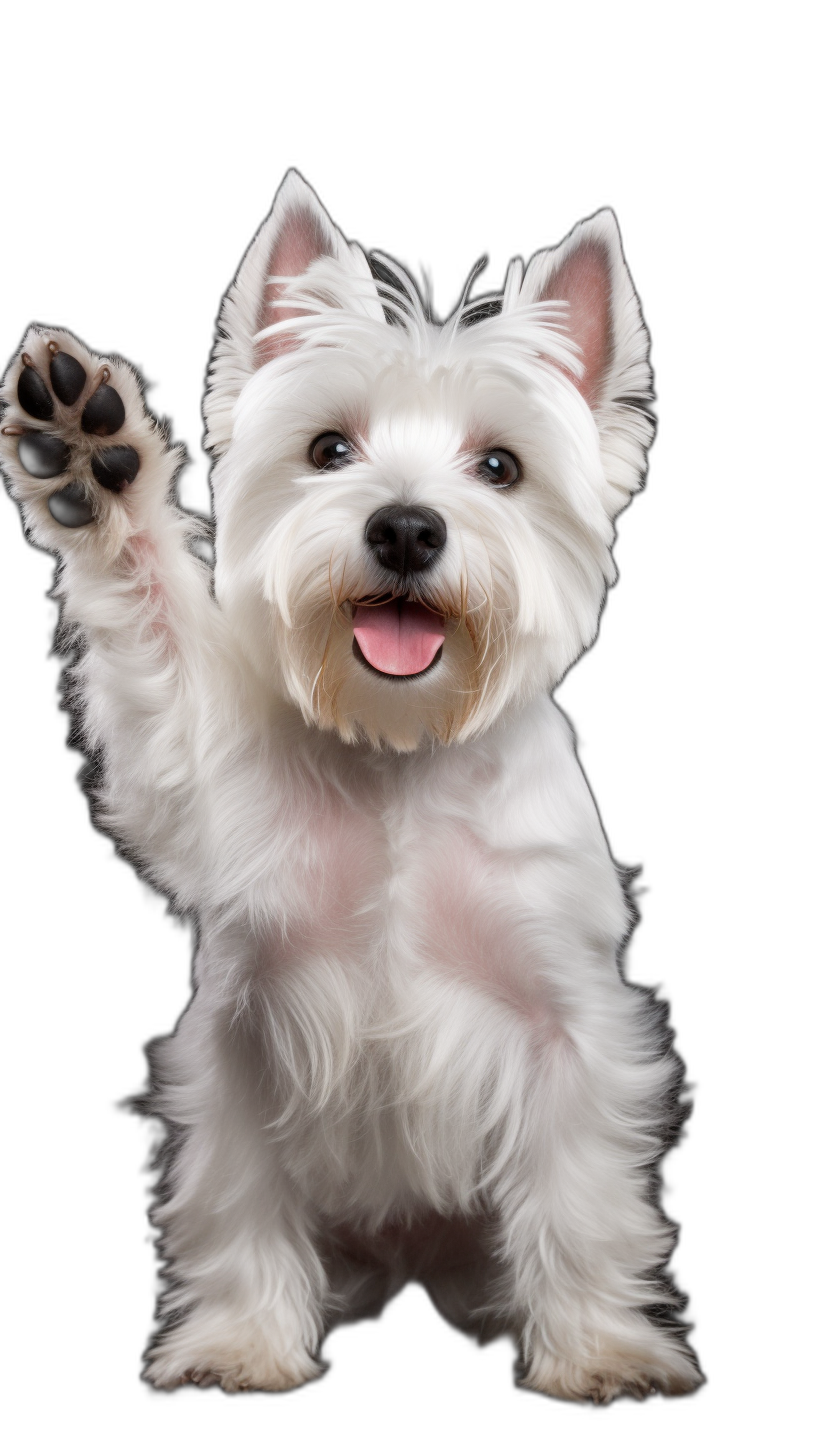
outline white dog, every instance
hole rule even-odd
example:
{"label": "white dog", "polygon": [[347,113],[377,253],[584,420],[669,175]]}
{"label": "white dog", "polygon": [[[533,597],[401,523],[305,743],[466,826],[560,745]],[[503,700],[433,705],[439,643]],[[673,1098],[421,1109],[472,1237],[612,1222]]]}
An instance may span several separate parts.
{"label": "white dog", "polygon": [[138,377],[121,359],[100,360],[66,331],[33,326],[4,380],[3,462],[31,539],[57,554],[64,623],[72,629],[71,703],[100,766],[99,821],[198,931],[194,997],[174,1034],[154,1047],[150,1109],[168,1122],[164,1177],[154,1214],[167,1267],[162,1329],[148,1354],[147,1377],[157,1386],[216,1381],[226,1388],[288,1389],[318,1374],[320,1338],[331,1321],[377,1308],[406,1278],[420,1278],[447,1317],[483,1335],[509,1329],[519,1339],[524,1383],[545,1393],[574,1398],[689,1391],[701,1381],[665,1270],[675,1233],[657,1206],[657,1162],[682,1121],[682,1066],[671,1050],[662,1006],[623,979],[618,965],[633,913],[552,689],[594,637],[613,567],[614,518],[641,484],[653,428],[648,340],[611,211],[598,212],[555,248],[510,264],[501,295],[463,302],[441,325],[404,269],[345,240],[301,177],[289,172],[224,301],[205,403],[216,528],[215,572],[205,560],[201,524],[177,505],[173,484],[182,453],[146,410]]}

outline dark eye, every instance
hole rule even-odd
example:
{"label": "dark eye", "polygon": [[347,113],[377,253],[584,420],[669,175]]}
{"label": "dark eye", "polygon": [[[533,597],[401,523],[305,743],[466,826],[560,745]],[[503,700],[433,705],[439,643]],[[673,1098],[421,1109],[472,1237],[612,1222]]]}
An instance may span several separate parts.
{"label": "dark eye", "polygon": [[514,485],[520,478],[521,474],[520,464],[512,454],[502,449],[492,449],[479,462],[477,468],[479,474],[491,485],[498,488],[503,488]]}
{"label": "dark eye", "polygon": [[321,435],[314,440],[310,447],[310,456],[313,463],[321,470],[334,469],[350,462],[354,457],[354,451],[348,440],[337,432],[329,432]]}

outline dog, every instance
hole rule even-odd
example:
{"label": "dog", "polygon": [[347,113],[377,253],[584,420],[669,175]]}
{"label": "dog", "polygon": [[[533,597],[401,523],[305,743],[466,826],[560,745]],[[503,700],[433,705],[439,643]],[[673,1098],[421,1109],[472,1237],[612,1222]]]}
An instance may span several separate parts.
{"label": "dog", "polygon": [[138,373],[123,359],[98,357],[66,329],[31,326],[3,381],[2,463],[30,539],[56,556],[69,701],[90,759],[95,821],[195,929],[194,994],[174,1034],[150,1046],[151,1084],[141,1106],[167,1125],[155,1208],[165,1284],[145,1375],[159,1389],[194,1381],[235,1389],[287,1390],[319,1374],[321,1338],[336,1320],[375,1313],[407,1279],[420,1279],[445,1317],[483,1338],[508,1330],[519,1344],[519,1379],[534,1390],[571,1400],[692,1391],[703,1380],[667,1267],[677,1232],[660,1210],[658,1164],[689,1109],[663,1003],[624,980],[620,958],[635,919],[626,875],[613,860],[554,688],[595,637],[613,567],[614,519],[642,484],[654,426],[649,341],[611,210],[582,221],[559,246],[510,262],[501,292],[476,296],[477,264],[451,317],[441,323],[407,269],[346,239],[298,172],[288,172],[223,301],[203,406],[213,476],[214,554],[205,523],[179,506],[175,483],[184,453],[147,409]]}

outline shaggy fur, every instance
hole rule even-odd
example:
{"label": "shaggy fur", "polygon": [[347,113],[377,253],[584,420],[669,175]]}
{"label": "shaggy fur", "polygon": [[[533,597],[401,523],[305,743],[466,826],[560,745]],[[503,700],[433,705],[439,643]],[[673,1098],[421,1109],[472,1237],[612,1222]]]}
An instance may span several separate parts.
{"label": "shaggy fur", "polygon": [[[161,1329],[148,1353],[147,1378],[163,1388],[191,1379],[236,1388],[287,1389],[317,1374],[320,1340],[331,1321],[375,1309],[407,1278],[420,1277],[445,1315],[484,1336],[505,1328],[517,1335],[526,1385],[572,1398],[689,1391],[702,1379],[676,1312],[682,1303],[664,1274],[675,1234],[655,1203],[656,1163],[682,1120],[679,1067],[660,1005],[622,979],[618,962],[633,917],[552,688],[593,639],[613,569],[613,518],[640,486],[653,430],[648,340],[610,211],[581,223],[561,246],[510,264],[501,296],[467,301],[441,325],[404,269],[346,242],[300,176],[289,173],[224,302],[205,402],[217,543],[215,575],[192,547],[202,527],[179,507],[172,487],[180,456],[147,411],[135,372],[121,360],[100,360],[65,331],[32,327],[22,349],[47,381],[50,343],[80,359],[89,379],[80,401],[35,425],[18,405],[19,354],[5,377],[4,465],[31,539],[58,555],[58,588],[76,652],[70,688],[89,750],[102,764],[98,811],[105,827],[198,930],[194,996],[174,1035],[153,1046],[150,1111],[166,1119],[165,1171],[154,1213],[167,1266]],[[398,594],[434,609],[444,626],[442,657],[421,677],[376,673],[353,652],[355,610]],[[89,469],[96,442],[81,431],[80,411],[104,363],[127,408],[120,435],[141,457],[137,479],[119,493],[99,489]],[[397,578],[365,541],[366,522],[392,503],[434,509],[448,535],[430,570]],[[37,427],[65,439],[95,519],[75,530],[56,523],[46,502],[65,481],[32,478],[17,459],[19,432]],[[325,431],[338,431],[353,447],[343,468],[316,469],[310,444]],[[505,490],[487,480],[479,462],[497,447],[513,452],[523,475]]]}

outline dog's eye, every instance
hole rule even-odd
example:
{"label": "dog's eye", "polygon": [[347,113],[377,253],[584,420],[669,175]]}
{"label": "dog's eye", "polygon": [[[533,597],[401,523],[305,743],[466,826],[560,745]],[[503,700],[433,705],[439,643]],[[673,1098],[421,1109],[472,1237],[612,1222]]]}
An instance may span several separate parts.
{"label": "dog's eye", "polygon": [[321,435],[314,440],[310,447],[310,456],[313,463],[321,470],[334,469],[350,462],[354,457],[354,451],[348,440],[337,432],[329,432]]}
{"label": "dog's eye", "polygon": [[510,452],[500,449],[493,449],[479,461],[477,468],[482,478],[495,487],[504,488],[514,485],[519,479],[521,475],[521,468],[519,463]]}

